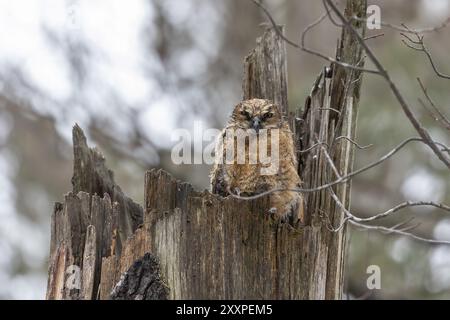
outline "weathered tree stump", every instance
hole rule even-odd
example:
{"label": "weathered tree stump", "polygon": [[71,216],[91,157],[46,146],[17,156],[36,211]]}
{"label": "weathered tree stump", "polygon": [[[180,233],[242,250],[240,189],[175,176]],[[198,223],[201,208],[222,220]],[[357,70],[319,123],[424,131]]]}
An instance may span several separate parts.
{"label": "weathered tree stump", "polygon": [[[268,211],[268,199],[264,197],[251,201],[239,200],[231,197],[223,198],[205,191],[196,191],[187,183],[178,181],[162,170],[149,170],[145,176],[145,198],[144,209],[125,196],[114,182],[112,172],[106,168],[103,158],[98,151],[89,149],[81,129],[74,126],[74,166],[73,191],[66,195],[64,203],[57,203],[52,218],[52,230],[47,298],[54,299],[340,299],[342,294],[346,240],[346,227],[336,232],[330,231],[330,225],[338,225],[343,219],[343,212],[335,205],[327,189],[305,195],[307,204],[307,224],[303,227],[295,227],[273,221],[264,213]],[[335,140],[339,135],[354,139],[361,80],[361,73],[333,65],[330,70],[324,70],[316,80],[304,110],[296,110],[296,115],[290,118],[299,152],[320,142],[328,143],[330,154],[341,176],[353,170],[353,145],[346,139]],[[245,60],[243,90],[245,98],[269,98],[280,104],[287,113],[286,53],[285,42],[270,27],[257,42],[256,47]],[[305,188],[313,188],[337,178],[318,147],[300,155],[299,169]],[[338,60],[361,67],[364,60],[359,46],[349,31],[343,30],[337,52]],[[348,0],[345,15],[365,17],[366,0]],[[344,205],[349,206],[350,184],[346,183],[332,188]],[[365,31],[365,24],[355,21],[354,26],[362,35]]]}
{"label": "weathered tree stump", "polygon": [[143,214],[142,207],[123,194],[119,186],[114,183],[112,172],[105,165],[105,160],[99,151],[89,148],[82,130],[76,125],[73,129],[74,159],[73,191],[66,195],[64,203],[56,203],[51,221],[51,234],[49,272],[47,295],[47,299],[94,299],[98,297],[102,259],[114,253],[120,254],[123,242],[131,236],[138,226],[142,224]]}

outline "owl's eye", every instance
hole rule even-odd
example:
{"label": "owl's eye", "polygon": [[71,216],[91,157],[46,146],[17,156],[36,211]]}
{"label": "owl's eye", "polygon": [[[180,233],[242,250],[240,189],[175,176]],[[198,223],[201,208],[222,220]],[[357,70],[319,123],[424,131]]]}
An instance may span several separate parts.
{"label": "owl's eye", "polygon": [[248,112],[244,110],[240,112],[241,114],[242,115],[246,117],[248,119],[250,119],[251,118],[249,112]]}
{"label": "owl's eye", "polygon": [[263,119],[268,119],[272,117],[273,115],[273,113],[269,112],[267,114],[266,112],[263,116]]}

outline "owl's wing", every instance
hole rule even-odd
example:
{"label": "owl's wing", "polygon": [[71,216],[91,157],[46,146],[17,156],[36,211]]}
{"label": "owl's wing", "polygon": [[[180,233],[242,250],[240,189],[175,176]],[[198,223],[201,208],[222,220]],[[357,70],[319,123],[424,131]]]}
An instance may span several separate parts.
{"label": "owl's wing", "polygon": [[[210,175],[211,189],[211,193],[218,194],[222,196],[228,196],[227,187],[227,183],[225,177],[225,168],[222,159],[217,159],[216,157],[216,161]],[[216,144],[215,152],[215,156],[218,157],[225,152],[223,144],[223,140],[225,137],[225,128],[220,135]]]}
{"label": "owl's wing", "polygon": [[228,194],[227,189],[226,182],[224,178],[224,170],[223,165],[218,165],[218,166],[214,168],[211,174],[211,189],[212,193],[221,195],[222,196],[227,196]]}

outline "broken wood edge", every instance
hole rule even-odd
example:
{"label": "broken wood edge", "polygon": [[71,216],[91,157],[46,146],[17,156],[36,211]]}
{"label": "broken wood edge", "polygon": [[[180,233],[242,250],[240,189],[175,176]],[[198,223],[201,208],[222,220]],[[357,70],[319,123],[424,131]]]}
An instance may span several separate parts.
{"label": "broken wood edge", "polygon": [[150,253],[146,253],[144,256],[134,261],[127,271],[126,271],[121,275],[119,280],[113,289],[110,296],[111,300],[167,300],[169,296],[169,288],[162,279],[159,262],[158,258]]}
{"label": "broken wood edge", "polygon": [[[299,230],[308,226],[307,224],[296,223],[293,225],[289,222],[281,222],[278,217],[267,213],[269,210],[270,195],[266,195],[256,199],[250,200],[236,198],[231,195],[224,197],[218,194],[213,193],[206,189],[200,190],[195,189],[190,183],[177,179],[164,169],[156,168],[145,171],[145,177],[144,182],[145,186],[144,205],[145,209],[144,216],[144,222],[149,220],[148,212],[153,211],[153,215],[150,215],[152,224],[156,220],[161,219],[169,212],[178,207],[172,199],[181,196],[176,193],[181,193],[187,196],[203,199],[207,206],[212,202],[216,203],[220,202],[225,204],[233,203],[247,205],[251,208],[258,207],[266,208],[265,212],[260,212],[260,217],[269,220],[274,230],[281,227],[284,227],[292,231]],[[154,204],[157,203],[168,203],[161,199],[156,195],[165,193],[170,198],[169,205],[162,207]],[[165,190],[160,190],[160,185],[171,185],[172,187]]]}
{"label": "broken wood edge", "polygon": [[[244,59],[244,72],[242,86],[243,96],[243,100],[255,98],[268,99],[272,101],[280,107],[284,115],[288,115],[287,76],[287,64],[286,43],[272,27],[266,27],[264,33],[256,39],[256,45]],[[280,32],[284,33],[284,26],[279,25]]]}

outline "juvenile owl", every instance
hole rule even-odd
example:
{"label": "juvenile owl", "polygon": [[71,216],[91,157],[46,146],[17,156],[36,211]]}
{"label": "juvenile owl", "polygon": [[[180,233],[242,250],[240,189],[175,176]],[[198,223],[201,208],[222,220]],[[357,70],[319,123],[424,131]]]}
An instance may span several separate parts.
{"label": "juvenile owl", "polygon": [[[234,109],[226,127],[222,131],[217,143],[215,151],[216,157],[216,162],[211,172],[211,192],[226,196],[232,193],[244,196],[254,195],[274,189],[292,189],[299,188],[301,181],[297,171],[297,161],[294,150],[293,135],[287,122],[283,119],[281,110],[269,100],[259,99],[253,99],[240,102]],[[271,212],[283,221],[304,222],[304,202],[301,193],[290,191],[279,191],[270,194]]]}

